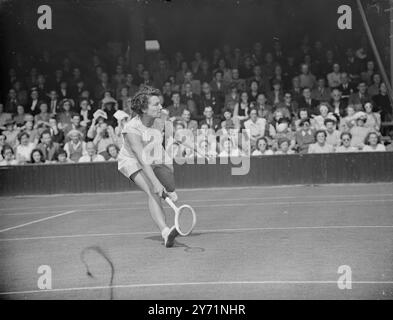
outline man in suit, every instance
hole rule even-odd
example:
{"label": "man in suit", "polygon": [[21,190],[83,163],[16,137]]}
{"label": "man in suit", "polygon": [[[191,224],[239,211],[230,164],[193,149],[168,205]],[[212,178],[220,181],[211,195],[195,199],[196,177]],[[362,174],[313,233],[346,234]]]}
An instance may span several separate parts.
{"label": "man in suit", "polygon": [[362,111],[363,109],[364,104],[371,101],[371,97],[368,95],[367,90],[367,86],[365,82],[361,81],[358,85],[357,90],[358,88],[358,92],[352,93],[349,98],[348,104],[353,104],[355,107],[355,111]]}
{"label": "man in suit", "polygon": [[181,96],[181,103],[187,105],[187,104],[189,100],[193,100],[195,103],[197,108],[199,106],[200,102],[200,96],[193,91],[191,83],[186,83],[184,86],[184,92]]}
{"label": "man in suit", "polygon": [[330,103],[333,109],[333,113],[337,116],[340,117],[344,117],[346,113],[345,110],[347,106],[347,103],[342,99],[342,95],[341,91],[337,88],[336,88],[332,90],[331,94],[331,98]]}
{"label": "man in suit", "polygon": [[347,73],[346,74],[345,72],[341,74],[341,84],[338,88],[342,94],[342,100],[346,103],[348,103],[349,97],[353,94],[355,90],[354,86],[350,82],[350,80]]}
{"label": "man in suit", "polygon": [[109,81],[109,78],[107,73],[103,72],[101,75],[100,82],[95,88],[95,92],[94,96],[96,100],[100,100],[103,99],[105,90],[106,91],[110,91],[113,92],[113,88]]}
{"label": "man in suit", "polygon": [[186,129],[191,130],[194,135],[196,134],[198,128],[198,124],[197,121],[193,120],[191,120],[191,113],[189,110],[185,109],[184,109],[180,119],[179,121],[184,124],[185,128]]}
{"label": "man in suit", "polygon": [[185,92],[186,85],[189,84],[191,87],[191,91],[196,94],[199,95],[200,95],[201,91],[201,84],[199,80],[195,80],[193,77],[193,73],[190,71],[186,71],[184,75],[184,81],[181,87],[181,91],[183,95]]}
{"label": "man in suit", "polygon": [[172,103],[174,103],[167,108],[167,109],[169,113],[169,119],[172,121],[177,120],[175,119],[180,119],[183,112],[186,107],[185,105],[180,103],[180,96],[179,92],[172,92]]}
{"label": "man in suit", "polygon": [[326,87],[326,82],[324,78],[319,78],[317,87],[313,90],[312,89],[311,97],[316,100],[320,102],[323,101],[329,101],[331,97],[331,92],[330,88]]}
{"label": "man in suit", "polygon": [[303,94],[301,98],[299,99],[298,104],[299,109],[307,109],[309,115],[317,113],[316,108],[318,106],[319,102],[311,97],[311,92],[310,88],[306,87],[304,87],[302,92]]}
{"label": "man in suit", "polygon": [[227,92],[228,87],[223,78],[223,73],[221,70],[217,70],[214,74],[214,76],[213,80],[210,84],[210,85],[212,92],[217,94],[217,95],[221,97],[225,97],[225,95]]}
{"label": "man in suit", "polygon": [[200,127],[204,124],[207,124],[209,128],[209,129],[213,129],[214,131],[218,131],[216,130],[220,129],[221,121],[218,119],[214,117],[214,115],[213,108],[210,106],[206,106],[204,109],[204,119],[200,121],[199,125]]}
{"label": "man in suit", "polygon": [[206,82],[202,84],[202,91],[199,108],[199,114],[202,114],[201,110],[203,110],[208,106],[212,107],[215,114],[220,114],[224,105],[224,102],[216,93],[212,92],[209,83]]}

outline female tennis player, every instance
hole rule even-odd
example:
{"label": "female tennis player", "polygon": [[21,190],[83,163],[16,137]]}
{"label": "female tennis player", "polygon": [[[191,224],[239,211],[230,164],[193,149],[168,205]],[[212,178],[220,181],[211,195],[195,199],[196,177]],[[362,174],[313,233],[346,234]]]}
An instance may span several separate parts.
{"label": "female tennis player", "polygon": [[119,153],[118,162],[118,170],[124,175],[135,183],[141,190],[145,192],[148,198],[148,206],[152,218],[160,230],[166,247],[172,247],[175,239],[179,234],[174,226],[168,227],[166,223],[164,210],[161,201],[163,193],[166,192],[174,202],[177,197],[174,191],[174,182],[173,167],[171,164],[167,164],[162,160],[155,160],[151,163],[147,160],[145,147],[151,143],[151,136],[155,133],[154,137],[161,136],[161,141],[155,141],[154,146],[162,148],[161,152],[165,156],[165,152],[162,146],[162,136],[161,131],[157,136],[157,130],[154,126],[155,120],[160,117],[160,112],[162,108],[159,97],[160,91],[149,86],[145,86],[138,91],[132,99],[132,109],[136,115],[124,125],[122,132],[124,143]]}

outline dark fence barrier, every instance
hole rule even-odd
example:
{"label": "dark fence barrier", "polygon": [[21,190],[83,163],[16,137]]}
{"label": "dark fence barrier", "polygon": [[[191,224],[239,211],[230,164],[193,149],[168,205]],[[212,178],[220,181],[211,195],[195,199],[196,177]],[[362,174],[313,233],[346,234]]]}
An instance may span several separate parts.
{"label": "dark fence barrier", "polygon": [[[218,158],[216,164],[193,164],[175,165],[175,175],[177,188],[217,187],[275,185],[309,184],[344,183],[386,182],[393,182],[393,152],[378,152],[376,153],[326,154],[252,157],[248,174],[244,175],[232,175],[231,169],[240,165],[232,165],[230,158],[228,164],[221,164]],[[117,163],[107,162],[108,163],[48,165],[32,165],[5,167],[0,167],[0,196],[18,195],[50,194],[69,193],[98,192],[107,192],[135,190],[136,186],[117,171]]]}

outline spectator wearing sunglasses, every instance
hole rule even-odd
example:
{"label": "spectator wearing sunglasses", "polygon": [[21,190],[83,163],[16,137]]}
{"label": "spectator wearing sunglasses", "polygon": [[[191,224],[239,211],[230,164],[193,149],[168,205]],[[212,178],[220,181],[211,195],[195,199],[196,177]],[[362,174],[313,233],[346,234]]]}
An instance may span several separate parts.
{"label": "spectator wearing sunglasses", "polygon": [[359,150],[351,145],[352,136],[350,132],[343,132],[340,136],[341,144],[336,149],[336,153],[341,153],[356,152]]}

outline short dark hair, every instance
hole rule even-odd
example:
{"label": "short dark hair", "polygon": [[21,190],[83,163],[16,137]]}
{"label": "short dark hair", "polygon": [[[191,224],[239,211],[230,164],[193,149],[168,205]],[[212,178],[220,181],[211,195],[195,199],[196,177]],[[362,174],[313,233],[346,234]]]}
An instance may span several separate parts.
{"label": "short dark hair", "polygon": [[315,140],[316,140],[319,133],[323,133],[326,139],[327,135],[327,134],[325,130],[317,130],[315,133]]}
{"label": "short dark hair", "polygon": [[144,110],[147,108],[148,104],[148,99],[152,96],[160,96],[161,94],[160,90],[157,89],[150,86],[142,86],[138,91],[132,98],[131,103],[131,109],[136,113],[139,115],[142,115]]}
{"label": "short dark hair", "polygon": [[12,147],[10,145],[6,144],[5,144],[2,149],[1,152],[2,157],[4,158],[5,152],[7,150],[11,150],[11,151],[14,156],[14,151]]}

